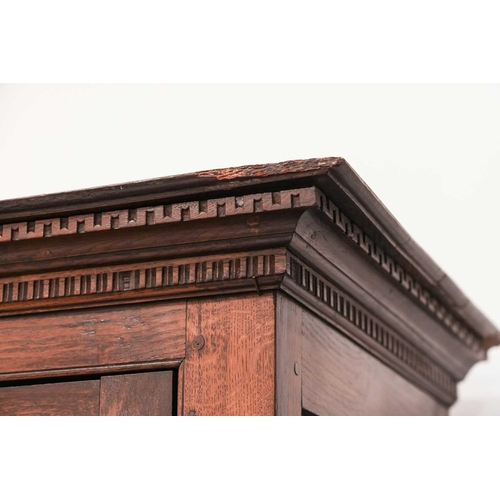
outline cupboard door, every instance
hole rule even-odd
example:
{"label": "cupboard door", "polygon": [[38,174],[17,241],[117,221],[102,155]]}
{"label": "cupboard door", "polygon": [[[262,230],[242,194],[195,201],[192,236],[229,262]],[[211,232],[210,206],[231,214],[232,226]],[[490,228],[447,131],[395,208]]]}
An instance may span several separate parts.
{"label": "cupboard door", "polygon": [[123,375],[109,376],[102,376],[101,381],[100,408],[100,415],[115,416],[119,415],[124,416],[161,416],[172,415],[172,372],[167,370],[162,372],[147,372]]}
{"label": "cupboard door", "polygon": [[76,415],[91,416],[99,414],[99,402],[100,380],[84,380],[71,382],[51,383],[0,388],[0,415],[10,415],[27,416],[31,415],[50,416],[72,416]]}
{"label": "cupboard door", "polygon": [[105,376],[90,380],[71,381],[4,387],[0,387],[0,416],[6,415],[29,416],[59,416],[136,415],[153,416],[172,415],[173,399],[173,371],[157,371]]}

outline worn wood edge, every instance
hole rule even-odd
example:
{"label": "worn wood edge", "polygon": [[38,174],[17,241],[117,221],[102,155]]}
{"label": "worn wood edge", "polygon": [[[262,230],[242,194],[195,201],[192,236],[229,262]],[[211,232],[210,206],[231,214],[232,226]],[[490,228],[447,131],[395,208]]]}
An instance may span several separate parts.
{"label": "worn wood edge", "polygon": [[92,211],[97,208],[116,209],[124,205],[139,206],[145,202],[151,203],[160,202],[190,201],[195,197],[205,196],[215,193],[222,195],[227,192],[234,191],[246,192],[263,186],[287,183],[294,181],[304,182],[319,175],[326,175],[329,169],[345,163],[344,159],[337,157],[302,159],[273,163],[232,167],[221,169],[199,171],[195,173],[183,174],[158,178],[76,190],[14,199],[0,200],[0,222],[32,218],[35,213],[37,217],[48,217],[59,214],[65,215],[77,211]]}
{"label": "worn wood edge", "polygon": [[31,371],[4,373],[0,375],[0,381],[15,381],[35,379],[41,379],[61,377],[80,376],[103,374],[108,374],[141,371],[148,371],[166,369],[174,369],[180,366],[183,359],[176,358],[171,360],[148,362],[143,362],[119,364],[111,364],[96,366],[77,367],[71,368]]}
{"label": "worn wood edge", "polygon": [[[376,341],[339,314],[334,313],[330,307],[299,285],[290,276],[285,276],[281,289],[304,306],[348,337],[413,384],[419,387],[442,403],[448,406],[452,405],[457,399],[455,382],[453,385],[453,389],[448,391],[431,382],[414,370],[410,368],[407,364],[397,357],[393,355]],[[427,362],[431,363],[431,359]]]}

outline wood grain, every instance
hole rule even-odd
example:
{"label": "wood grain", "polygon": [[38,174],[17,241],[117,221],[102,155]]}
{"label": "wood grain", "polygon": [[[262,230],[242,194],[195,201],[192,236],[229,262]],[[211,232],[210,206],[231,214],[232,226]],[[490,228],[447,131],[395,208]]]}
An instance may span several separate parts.
{"label": "wood grain", "polygon": [[102,377],[101,382],[100,407],[100,414],[104,416],[167,416],[172,415],[172,371],[161,371]]}
{"label": "wood grain", "polygon": [[274,297],[272,293],[266,293],[260,296],[256,294],[248,294],[226,298],[189,300],[187,308],[187,334],[186,357],[184,365],[184,415],[274,415],[275,357],[275,320]]}
{"label": "wood grain", "polygon": [[175,302],[108,308],[0,319],[0,373],[6,374],[10,373],[98,366],[103,365],[183,359],[185,351],[185,316],[186,306],[184,301]]}
{"label": "wood grain", "polygon": [[302,310],[301,306],[279,291],[276,298],[276,416],[300,416],[302,411],[301,376],[301,369],[302,359],[301,344]]}
{"label": "wood grain", "polygon": [[21,416],[97,416],[99,412],[99,380],[80,381],[9,387],[0,388],[0,415]]}
{"label": "wood grain", "polygon": [[302,376],[302,398],[304,408],[317,415],[444,415],[448,410],[431,397],[410,383],[358,346],[309,312],[303,311]]}

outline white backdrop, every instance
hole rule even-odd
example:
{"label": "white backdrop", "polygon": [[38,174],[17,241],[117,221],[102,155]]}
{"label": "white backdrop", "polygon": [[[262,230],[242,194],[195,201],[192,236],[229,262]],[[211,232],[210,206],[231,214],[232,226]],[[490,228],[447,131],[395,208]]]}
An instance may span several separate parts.
{"label": "white backdrop", "polygon": [[[500,282],[499,242],[496,220],[500,179],[500,85],[366,85],[328,84],[312,85],[0,85],[0,200],[177,174],[199,170],[321,156],[342,156],[349,162],[420,245],[430,254],[467,294],[498,326],[500,321],[496,284]],[[451,414],[500,414],[500,348],[490,350],[489,361],[476,365],[459,387],[459,400]]]}

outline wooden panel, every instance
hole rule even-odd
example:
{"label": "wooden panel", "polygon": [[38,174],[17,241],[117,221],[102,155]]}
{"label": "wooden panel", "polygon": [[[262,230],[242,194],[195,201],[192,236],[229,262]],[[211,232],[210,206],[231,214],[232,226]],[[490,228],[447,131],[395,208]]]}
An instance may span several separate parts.
{"label": "wooden panel", "polygon": [[304,409],[318,415],[442,415],[447,413],[447,409],[440,405],[433,398],[416,387],[345,337],[308,312],[303,310],[302,377],[302,395]]}
{"label": "wooden panel", "polygon": [[0,415],[13,415],[66,416],[90,416],[99,414],[99,380],[87,380],[83,381],[43,384],[0,388]]}
{"label": "wooden panel", "polygon": [[180,359],[184,357],[185,349],[185,301],[180,302],[109,308],[52,314],[44,314],[22,317],[0,319],[0,373],[22,372],[127,363]]}
{"label": "wooden panel", "polygon": [[301,306],[281,293],[278,292],[276,302],[276,415],[283,416],[287,415],[300,416],[302,411],[301,394],[301,338],[302,310]]}
{"label": "wooden panel", "polygon": [[190,300],[187,307],[187,334],[186,357],[184,365],[184,415],[274,415],[275,353],[274,328],[275,322],[274,297],[272,293],[267,293],[260,296],[256,294],[249,294],[227,298]]}
{"label": "wooden panel", "polygon": [[107,416],[165,416],[172,415],[172,370],[162,372],[151,372],[101,377],[100,414]]}

